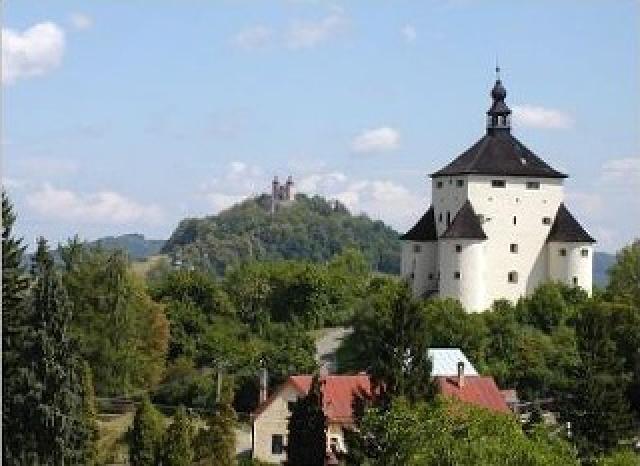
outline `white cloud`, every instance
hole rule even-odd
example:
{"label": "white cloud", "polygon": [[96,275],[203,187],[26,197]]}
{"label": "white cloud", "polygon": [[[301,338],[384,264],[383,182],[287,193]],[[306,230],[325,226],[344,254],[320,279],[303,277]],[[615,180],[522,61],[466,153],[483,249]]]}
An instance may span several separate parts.
{"label": "white cloud", "polygon": [[127,224],[135,222],[145,222],[156,224],[162,222],[163,212],[157,205],[143,205],[116,192],[110,191],[103,191],[87,194],[81,194],[68,190],[56,188],[46,183],[42,188],[28,194],[26,198],[27,205],[37,213],[45,217],[82,223],[101,224]]}
{"label": "white cloud", "polygon": [[386,126],[380,128],[365,130],[352,141],[351,148],[353,152],[360,153],[368,153],[381,152],[393,150],[399,146],[400,138],[399,132],[395,129]]}
{"label": "white cloud", "polygon": [[414,26],[410,24],[406,24],[406,25],[402,27],[401,32],[402,36],[406,42],[410,44],[415,42],[417,38],[417,32]]}
{"label": "white cloud", "polygon": [[93,19],[89,16],[83,13],[75,12],[70,15],[69,20],[72,26],[77,30],[85,30],[90,29],[93,25]]}
{"label": "white cloud", "polygon": [[6,28],[2,28],[2,82],[10,84],[19,79],[43,75],[60,65],[65,50],[65,38],[64,31],[53,22],[44,22],[36,24],[22,32]]}
{"label": "white cloud", "polygon": [[334,8],[329,15],[316,21],[304,20],[296,20],[291,23],[286,33],[286,43],[289,48],[298,49],[314,47],[335,37],[344,31],[348,25],[348,21],[342,9],[338,8]]}
{"label": "white cloud", "polygon": [[513,114],[514,124],[526,127],[549,129],[564,129],[572,127],[574,122],[571,116],[559,110],[530,105],[513,106]]}
{"label": "white cloud", "polygon": [[267,46],[272,41],[274,34],[273,30],[271,28],[261,25],[258,25],[249,27],[240,31],[231,39],[231,43],[236,47],[247,50],[261,48]]}
{"label": "white cloud", "polygon": [[566,198],[570,205],[575,204],[579,212],[586,214],[591,218],[596,217],[603,213],[605,208],[605,203],[601,194],[595,192],[573,191],[567,191]]}
{"label": "white cloud", "polygon": [[640,188],[640,157],[635,158],[631,157],[629,158],[613,159],[604,163],[602,169],[602,177],[604,182],[613,182],[632,187]]}
{"label": "white cloud", "polygon": [[337,186],[347,181],[347,178],[345,174],[338,172],[331,172],[329,173],[318,173],[309,175],[302,178],[297,184],[298,190],[302,192],[310,192],[327,191],[333,189]]}
{"label": "white cloud", "polygon": [[206,200],[216,213],[231,206],[236,203],[248,197],[262,192],[266,192],[271,187],[269,181],[260,168],[254,165],[250,165],[241,161],[234,161],[227,165],[226,171],[220,176],[200,185],[200,196]]}

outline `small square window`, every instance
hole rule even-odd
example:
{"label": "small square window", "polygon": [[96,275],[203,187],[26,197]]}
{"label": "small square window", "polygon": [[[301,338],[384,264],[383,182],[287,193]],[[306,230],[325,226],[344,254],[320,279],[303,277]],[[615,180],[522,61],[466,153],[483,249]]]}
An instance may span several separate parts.
{"label": "small square window", "polygon": [[457,253],[461,253],[462,251],[462,245],[460,244],[456,244],[455,246],[455,250]]}
{"label": "small square window", "polygon": [[567,255],[567,250],[565,248],[561,248],[559,251],[559,255],[563,257]]}
{"label": "small square window", "polygon": [[534,181],[530,181],[526,183],[526,188],[529,189],[535,190],[540,189],[540,182]]}
{"label": "small square window", "polygon": [[504,180],[492,180],[491,185],[495,188],[505,188],[506,186],[506,181]]}
{"label": "small square window", "polygon": [[441,181],[437,181],[436,186],[438,188],[442,188],[443,186],[443,182]]}
{"label": "small square window", "polygon": [[459,280],[461,276],[460,272],[459,271],[455,271],[457,272],[454,272],[454,279]]}
{"label": "small square window", "polygon": [[421,251],[421,245],[415,244],[413,247],[413,252],[416,253],[420,253]]}
{"label": "small square window", "polygon": [[511,244],[510,245],[510,252],[513,253],[517,253],[518,251],[518,244],[513,243]]}
{"label": "small square window", "polygon": [[283,453],[284,451],[284,436],[280,434],[274,434],[273,436],[272,434],[271,450],[272,454],[278,455]]}
{"label": "small square window", "polygon": [[581,256],[583,257],[587,257],[589,256],[589,252],[588,249],[582,249],[581,252]]}
{"label": "small square window", "polygon": [[287,403],[287,407],[289,412],[292,412],[296,402],[294,401],[288,401]]}
{"label": "small square window", "polygon": [[550,225],[551,223],[551,218],[549,217],[543,217],[542,222],[545,225]]}
{"label": "small square window", "polygon": [[478,220],[481,224],[485,222],[485,216],[482,214],[477,214],[477,218]]}
{"label": "small square window", "polygon": [[431,274],[428,274],[428,280],[433,280],[434,276],[433,273],[429,273]]}
{"label": "small square window", "polygon": [[578,285],[578,277],[576,276],[574,276],[572,280],[573,285],[576,286]]}
{"label": "small square window", "polygon": [[459,179],[459,180],[456,181],[457,188],[458,187],[463,187],[464,185],[464,180]]}
{"label": "small square window", "polygon": [[517,283],[518,281],[518,275],[516,271],[512,271],[508,273],[508,282],[511,283]]}

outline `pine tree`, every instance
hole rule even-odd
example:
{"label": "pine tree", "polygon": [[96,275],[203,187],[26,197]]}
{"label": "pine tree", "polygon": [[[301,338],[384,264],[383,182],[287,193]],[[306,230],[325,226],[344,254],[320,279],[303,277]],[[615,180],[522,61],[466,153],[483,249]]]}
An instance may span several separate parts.
{"label": "pine tree", "polygon": [[191,466],[194,458],[193,442],[194,430],[191,420],[188,416],[184,407],[180,406],[176,412],[172,423],[168,428],[164,437],[160,463],[163,466]]}
{"label": "pine tree", "polygon": [[235,455],[235,449],[236,445],[235,432],[236,414],[231,404],[227,401],[223,401],[216,404],[214,411],[207,419],[207,427],[199,431],[197,439],[199,465],[216,466],[231,466],[236,464]]}
{"label": "pine tree", "polygon": [[2,194],[2,377],[2,384],[3,394],[2,398],[3,454],[4,464],[11,464],[17,461],[22,443],[16,422],[20,415],[19,404],[19,394],[17,390],[17,371],[20,366],[20,357],[22,344],[21,329],[24,310],[24,303],[25,293],[28,287],[28,278],[22,265],[24,247],[21,238],[16,238],[13,233],[13,227],[16,217],[13,211],[13,207],[7,195],[3,189]]}
{"label": "pine tree", "polygon": [[308,394],[298,399],[294,405],[289,419],[288,430],[287,464],[291,466],[324,466],[327,452],[327,440],[326,436],[327,420],[323,411],[323,398],[320,379],[314,375]]}
{"label": "pine tree", "polygon": [[159,450],[163,437],[164,431],[161,415],[146,396],[142,401],[137,410],[134,417],[133,423],[128,436],[130,462],[132,466],[154,466],[158,463]]}
{"label": "pine tree", "polygon": [[32,269],[33,286],[28,300],[23,332],[24,346],[20,355],[21,366],[17,375],[17,396],[20,400],[15,433],[22,443],[18,464],[86,464],[89,455],[86,450],[90,434],[83,411],[83,392],[81,364],[77,357],[77,350],[70,335],[71,308],[52,261],[45,239],[40,238]]}

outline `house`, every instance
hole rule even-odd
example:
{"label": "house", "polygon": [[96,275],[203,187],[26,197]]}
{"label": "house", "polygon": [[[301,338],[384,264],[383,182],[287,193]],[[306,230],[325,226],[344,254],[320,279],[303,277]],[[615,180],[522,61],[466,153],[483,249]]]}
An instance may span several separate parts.
{"label": "house", "polygon": [[540,284],[549,281],[558,281],[583,288],[591,294],[593,245],[595,241],[578,222],[564,203],[564,180],[569,176],[554,169],[512,135],[510,120],[511,111],[505,102],[506,92],[499,75],[491,92],[492,104],[487,113],[486,134],[449,164],[431,174],[432,184],[431,203],[416,224],[402,236],[401,274],[409,283],[414,295],[420,297],[436,296],[458,299],[469,312],[486,310],[495,300],[503,298],[515,301],[520,297],[531,294]]}
{"label": "house", "polygon": [[458,364],[463,362],[465,370],[465,374],[469,376],[479,376],[478,372],[465,355],[459,348],[428,348],[428,356],[432,363],[431,374],[433,377],[446,376],[456,376],[458,373]]}
{"label": "house", "polygon": [[[267,399],[262,402],[253,415],[252,439],[252,456],[263,461],[275,463],[282,463],[286,458],[285,448],[287,443],[288,421],[291,411],[292,405],[300,396],[304,396],[308,393],[312,379],[312,375],[296,375],[290,377]],[[361,375],[327,375],[321,378],[321,387],[323,395],[324,412],[328,419],[327,450],[345,451],[344,438],[344,429],[353,426],[353,415],[352,404],[355,396],[361,395],[370,398],[372,391],[369,376]]]}

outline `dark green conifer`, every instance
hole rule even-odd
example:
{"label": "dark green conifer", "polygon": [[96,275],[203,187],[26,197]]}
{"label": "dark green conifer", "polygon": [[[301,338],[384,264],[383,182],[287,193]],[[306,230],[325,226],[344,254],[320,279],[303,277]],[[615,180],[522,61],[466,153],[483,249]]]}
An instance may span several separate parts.
{"label": "dark green conifer", "polygon": [[327,427],[327,420],[323,410],[323,397],[321,387],[321,382],[318,376],[314,376],[308,394],[300,398],[294,403],[289,421],[288,430],[287,464],[291,466],[303,465],[308,466],[324,466],[326,461],[327,447],[326,431]]}
{"label": "dark green conifer", "polygon": [[133,423],[128,436],[130,462],[132,466],[152,466],[156,465],[159,459],[159,451],[163,438],[164,431],[162,417],[150,401],[146,396],[142,401],[137,410],[134,417]]}
{"label": "dark green conifer", "polygon": [[194,457],[193,441],[194,435],[194,430],[192,422],[183,406],[180,406],[176,412],[172,423],[168,428],[164,437],[160,461],[161,466],[192,466]]}

